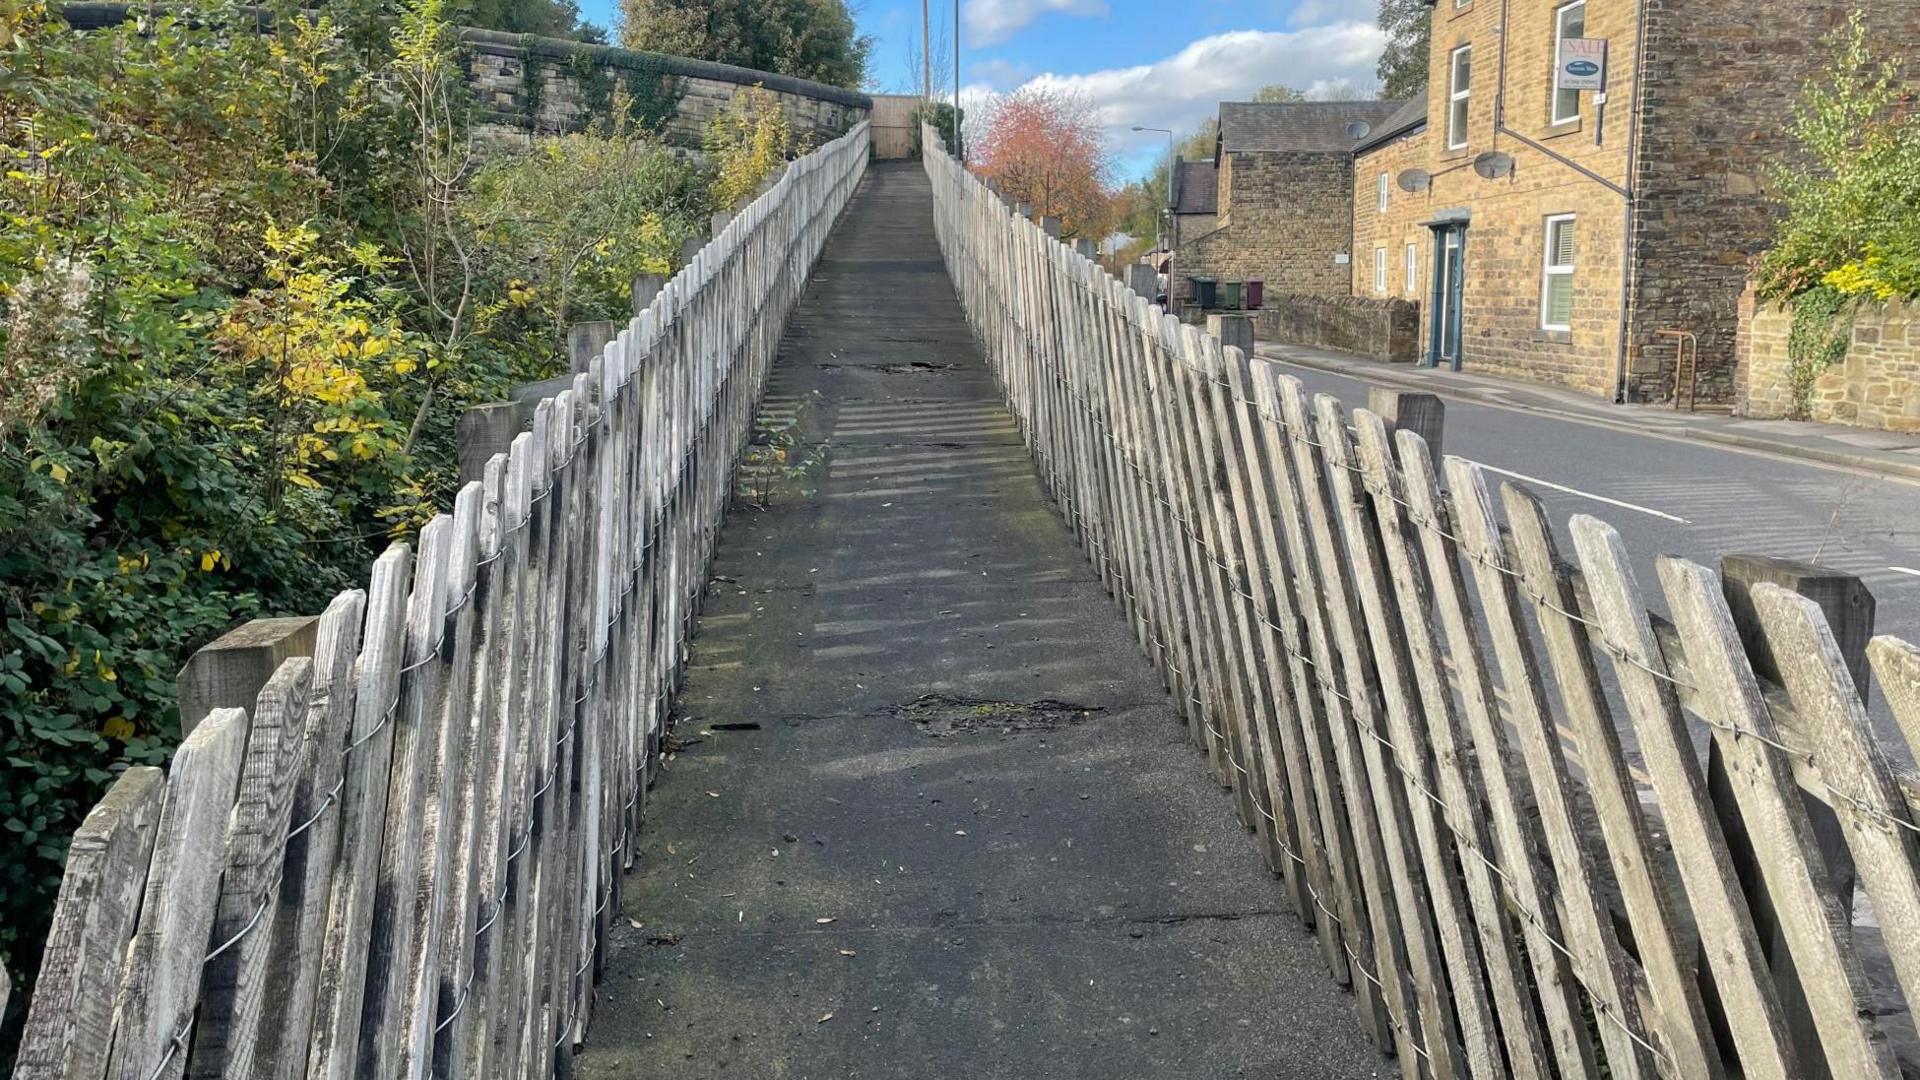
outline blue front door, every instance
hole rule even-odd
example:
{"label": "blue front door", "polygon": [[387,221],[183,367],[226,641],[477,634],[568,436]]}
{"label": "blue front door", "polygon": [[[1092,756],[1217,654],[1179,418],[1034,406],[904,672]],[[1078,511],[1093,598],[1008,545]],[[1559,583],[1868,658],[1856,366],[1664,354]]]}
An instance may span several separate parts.
{"label": "blue front door", "polygon": [[1464,264],[1464,226],[1435,227],[1435,267],[1431,307],[1433,314],[1428,365],[1436,367],[1444,365],[1454,370],[1461,367],[1461,341]]}

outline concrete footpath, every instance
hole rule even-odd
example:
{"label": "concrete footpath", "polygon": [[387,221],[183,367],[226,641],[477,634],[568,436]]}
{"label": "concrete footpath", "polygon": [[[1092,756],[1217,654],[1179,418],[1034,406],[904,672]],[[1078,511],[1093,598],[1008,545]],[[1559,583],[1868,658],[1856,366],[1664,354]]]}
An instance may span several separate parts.
{"label": "concrete footpath", "polygon": [[1487,375],[1382,361],[1315,347],[1264,342],[1255,345],[1260,356],[1400,389],[1413,389],[1653,436],[1689,439],[1800,460],[1854,468],[1910,480],[1920,479],[1920,433],[1903,433],[1804,421],[1752,419],[1723,413],[1678,411],[1667,405],[1619,405],[1572,391]]}
{"label": "concrete footpath", "polygon": [[1127,629],[1045,498],[956,302],[932,235],[930,188],[916,164],[876,163],[837,228],[783,343],[766,411],[799,415],[806,445],[828,444],[828,462],[805,486],[728,517],[679,712],[675,754],[656,787],[579,1071],[584,1077],[1001,1078],[1360,1078],[1398,1073],[1363,1037],[1350,995],[1333,983],[1223,791],[1212,781]]}

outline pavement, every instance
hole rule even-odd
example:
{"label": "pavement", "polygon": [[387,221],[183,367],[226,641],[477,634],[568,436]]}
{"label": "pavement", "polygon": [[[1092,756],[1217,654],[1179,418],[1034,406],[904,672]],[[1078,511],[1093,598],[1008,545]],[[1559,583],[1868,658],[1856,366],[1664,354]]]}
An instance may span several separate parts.
{"label": "pavement", "polygon": [[1524,409],[1551,416],[1662,437],[1686,438],[1830,465],[1847,466],[1909,479],[1920,479],[1920,433],[1900,433],[1805,421],[1755,419],[1711,411],[1682,411],[1663,405],[1615,404],[1572,391],[1462,371],[1391,363],[1320,348],[1274,343],[1258,343],[1257,355],[1385,385]]}
{"label": "pavement", "polygon": [[807,478],[788,478],[763,509],[736,508],[727,522],[697,632],[673,741],[621,906],[579,1075],[595,1080],[640,1076],[830,1078],[1363,1078],[1398,1072],[1362,1034],[1351,995],[1336,985],[1175,713],[1125,625],[1044,496],[962,315],[931,235],[929,186],[916,166],[876,163],[837,228],[784,339],[763,416],[797,421],[803,447],[825,448],[825,463]]}

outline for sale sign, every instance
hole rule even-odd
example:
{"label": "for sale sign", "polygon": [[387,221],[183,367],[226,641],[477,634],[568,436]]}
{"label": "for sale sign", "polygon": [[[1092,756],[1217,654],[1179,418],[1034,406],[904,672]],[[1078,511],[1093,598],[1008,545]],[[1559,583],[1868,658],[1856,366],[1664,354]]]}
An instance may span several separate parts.
{"label": "for sale sign", "polygon": [[1559,44],[1556,85],[1558,89],[1577,90],[1605,90],[1607,39],[1581,38],[1562,38]]}

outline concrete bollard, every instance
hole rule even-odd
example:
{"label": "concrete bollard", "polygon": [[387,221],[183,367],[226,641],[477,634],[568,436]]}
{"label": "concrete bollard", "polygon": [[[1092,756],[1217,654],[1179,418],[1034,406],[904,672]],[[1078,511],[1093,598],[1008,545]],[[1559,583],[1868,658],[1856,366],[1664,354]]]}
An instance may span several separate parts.
{"label": "concrete bollard", "polygon": [[1157,284],[1157,273],[1151,265],[1140,263],[1133,263],[1128,265],[1126,273],[1127,284],[1136,294],[1151,301],[1156,297],[1158,291]]}
{"label": "concrete bollard", "polygon": [[612,321],[595,320],[576,323],[570,328],[569,337],[570,369],[576,374],[588,372],[592,359],[601,355],[616,335],[615,325]]}
{"label": "concrete bollard", "polygon": [[644,273],[635,277],[631,289],[632,313],[637,316],[648,308],[663,289],[667,279],[664,274]]}
{"label": "concrete bollard", "polygon": [[1441,443],[1444,424],[1444,402],[1436,395],[1424,392],[1401,391],[1376,386],[1369,388],[1367,408],[1381,417],[1389,433],[1403,429],[1414,431],[1426,441],[1432,462],[1439,463],[1442,455]]}
{"label": "concrete bollard", "polygon": [[293,657],[311,657],[316,647],[318,616],[253,619],[194,652],[177,676],[178,703],[183,740],[214,708],[241,707],[252,714],[259,693],[282,663]]}
{"label": "concrete bollard", "polygon": [[1223,349],[1227,347],[1239,348],[1250,359],[1254,354],[1254,337],[1251,317],[1244,315],[1211,313],[1206,316],[1206,331],[1219,340]]}

